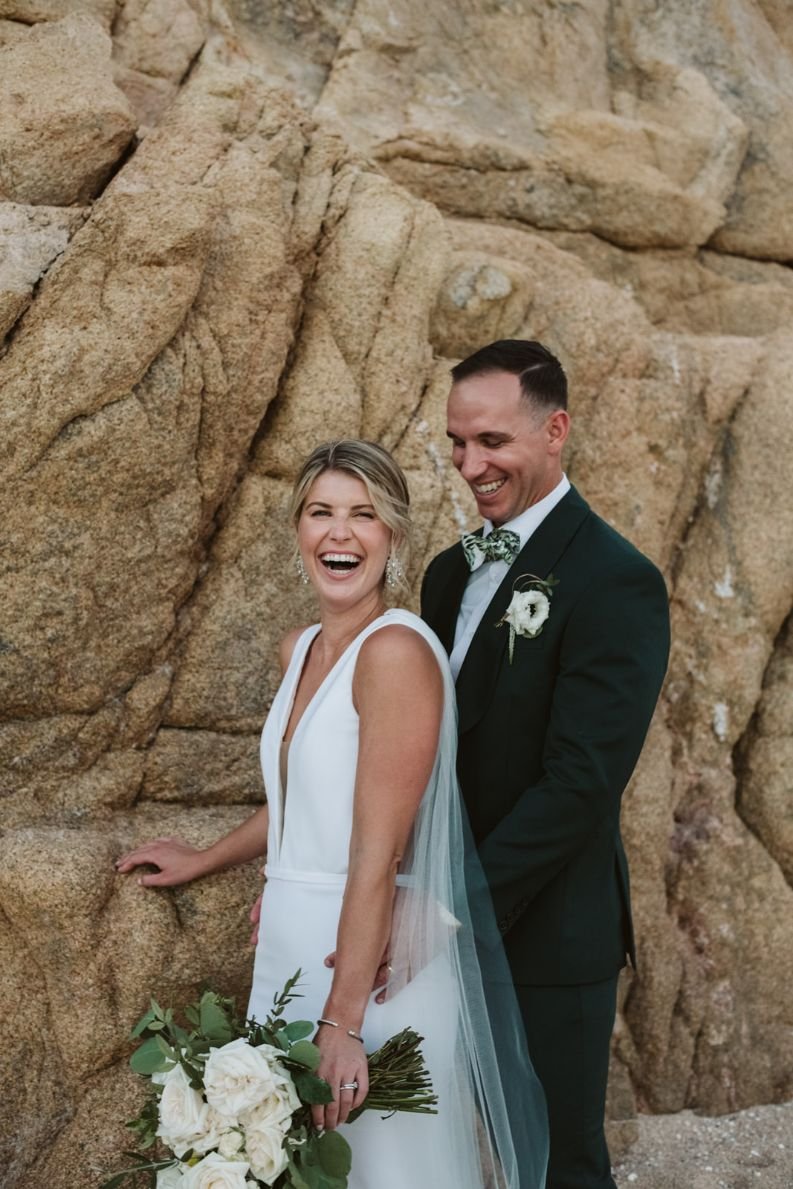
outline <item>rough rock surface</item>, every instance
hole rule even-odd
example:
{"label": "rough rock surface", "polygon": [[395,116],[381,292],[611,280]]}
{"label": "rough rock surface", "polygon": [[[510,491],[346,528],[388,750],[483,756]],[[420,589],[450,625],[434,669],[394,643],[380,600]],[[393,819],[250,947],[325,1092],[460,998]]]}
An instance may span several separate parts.
{"label": "rough rock surface", "polygon": [[[218,0],[0,0],[0,704],[0,985],[18,1009],[0,1044],[0,1159],[9,1189],[90,1187],[120,1149],[137,1088],[124,1071],[127,1031],[151,993],[178,1002],[207,978],[244,995],[250,965],[245,915],[260,878],[255,865],[173,892],[149,892],[113,874],[112,858],[136,840],[167,832],[206,841],[242,819],[262,797],[256,739],[277,681],[274,644],[285,628],[314,616],[310,597],[294,578],[286,510],[291,479],[307,449],[330,434],[370,435],[394,450],[410,479],[416,523],[415,584],[428,557],[476,521],[469,497],[450,465],[443,418],[449,363],[493,337],[538,337],[559,353],[569,373],[575,422],[567,469],[591,503],[663,567],[672,593],[675,643],[666,690],[623,811],[631,862],[641,969],[625,976],[613,1049],[609,1132],[623,1178],[659,1188],[753,1184],[758,1165],[653,1167],[642,1111],[723,1113],[793,1098],[793,825],[791,821],[793,674],[793,512],[782,488],[793,467],[793,281],[790,201],[793,49],[786,4],[770,0],[550,5],[534,0],[421,5],[411,0],[301,0],[289,6]],[[691,1117],[657,1124],[664,1145]],[[751,1115],[737,1125],[750,1145]]]}
{"label": "rough rock surface", "polygon": [[15,39],[0,47],[0,198],[23,203],[66,206],[92,198],[97,194],[134,134],[137,125],[128,102],[112,81],[111,40],[95,19],[80,12],[53,23],[33,26],[24,38]]}

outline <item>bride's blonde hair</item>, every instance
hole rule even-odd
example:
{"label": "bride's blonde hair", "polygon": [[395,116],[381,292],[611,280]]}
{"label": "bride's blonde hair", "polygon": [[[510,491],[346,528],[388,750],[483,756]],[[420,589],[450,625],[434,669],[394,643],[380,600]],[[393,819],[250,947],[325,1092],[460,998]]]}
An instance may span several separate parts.
{"label": "bride's blonde hair", "polygon": [[391,454],[378,444],[367,440],[342,439],[326,442],[315,448],[305,461],[294,484],[289,512],[296,527],[308,493],[317,478],[326,471],[340,471],[353,475],[365,484],[373,507],[378,517],[392,533],[391,552],[400,564],[401,570],[396,577],[396,585],[406,594],[409,590],[406,576],[409,562],[412,527],[409,512],[409,493],[406,478]]}

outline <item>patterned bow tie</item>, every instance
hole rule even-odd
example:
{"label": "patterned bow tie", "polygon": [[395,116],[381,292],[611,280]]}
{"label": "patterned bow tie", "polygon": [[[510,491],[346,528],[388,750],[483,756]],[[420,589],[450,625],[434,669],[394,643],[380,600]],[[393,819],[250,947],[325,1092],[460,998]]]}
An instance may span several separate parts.
{"label": "patterned bow tie", "polygon": [[520,539],[517,533],[508,529],[496,528],[486,537],[475,534],[464,534],[461,542],[465,556],[471,571],[475,571],[486,561],[499,560],[511,564],[520,552]]}

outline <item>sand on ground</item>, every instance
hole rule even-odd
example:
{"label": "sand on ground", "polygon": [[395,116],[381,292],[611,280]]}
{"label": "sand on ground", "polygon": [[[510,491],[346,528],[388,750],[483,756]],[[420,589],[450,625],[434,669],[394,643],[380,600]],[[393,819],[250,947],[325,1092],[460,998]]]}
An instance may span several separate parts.
{"label": "sand on ground", "polygon": [[793,1189],[793,1102],[756,1107],[735,1114],[716,1117],[700,1116],[688,1111],[666,1116],[640,1116],[638,1141],[615,1167],[615,1178],[620,1189],[712,1189]]}

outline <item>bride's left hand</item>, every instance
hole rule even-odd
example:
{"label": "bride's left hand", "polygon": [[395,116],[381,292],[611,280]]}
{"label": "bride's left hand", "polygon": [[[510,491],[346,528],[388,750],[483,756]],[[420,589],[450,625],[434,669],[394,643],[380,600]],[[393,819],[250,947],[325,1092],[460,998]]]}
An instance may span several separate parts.
{"label": "bride's left hand", "polygon": [[[362,1104],[368,1092],[369,1084],[367,1059],[362,1042],[349,1036],[345,1029],[321,1024],[314,1042],[320,1048],[321,1058],[316,1074],[327,1081],[334,1093],[334,1101],[324,1106],[316,1105],[311,1108],[313,1123],[319,1129],[332,1130],[340,1123],[346,1122],[350,1112]],[[341,1089],[355,1082],[358,1086],[353,1089]]]}

